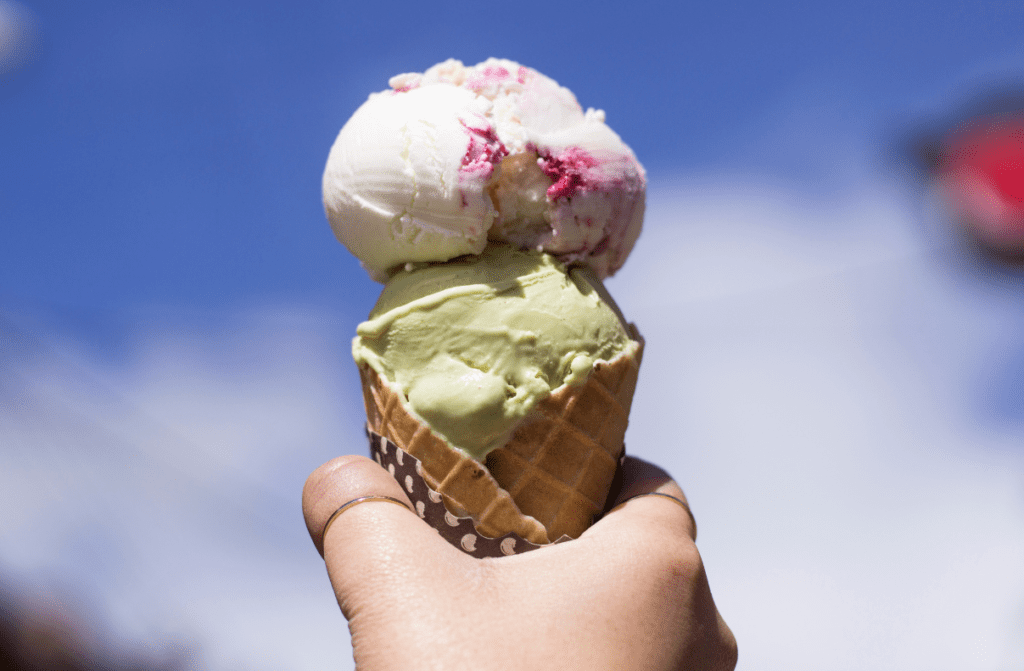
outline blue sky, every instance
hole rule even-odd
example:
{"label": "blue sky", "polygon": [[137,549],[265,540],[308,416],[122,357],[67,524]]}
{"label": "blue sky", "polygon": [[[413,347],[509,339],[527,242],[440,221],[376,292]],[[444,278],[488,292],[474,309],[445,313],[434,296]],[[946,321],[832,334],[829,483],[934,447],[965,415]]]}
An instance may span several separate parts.
{"label": "blue sky", "polygon": [[994,69],[1018,53],[1022,12],[1011,3],[891,2],[848,3],[608,3],[553,5],[525,2],[498,8],[471,3],[225,2],[130,3],[98,0],[90,3],[24,2],[38,20],[38,56],[32,64],[3,83],[0,190],[5,243],[0,249],[0,288],[8,298],[85,309],[135,308],[155,303],[216,309],[256,300],[295,300],[367,305],[375,292],[346,251],[333,242],[320,207],[319,176],[334,134],[369,92],[383,89],[392,73],[422,69],[454,55],[470,64],[496,54],[529,64],[573,89],[584,106],[605,108],[611,126],[634,148],[654,179],[679,172],[736,169],[764,172],[822,187],[830,174],[812,163],[796,138],[763,138],[766,121],[783,117],[812,136],[840,131],[862,140],[984,67]]}
{"label": "blue sky", "polygon": [[519,60],[573,89],[584,107],[598,107],[649,170],[649,215],[635,252],[608,287],[648,340],[627,449],[664,465],[686,488],[701,525],[701,547],[718,604],[740,639],[741,670],[861,669],[991,671],[1024,665],[1024,281],[963,253],[935,201],[893,158],[909,128],[940,127],[977,89],[1024,74],[1024,7],[1008,2],[718,3],[431,4],[22,1],[34,24],[34,58],[0,79],[0,508],[0,570],[28,590],[57,583],[83,598],[118,641],[195,641],[204,668],[350,668],[344,625],[297,512],[302,481],[313,468],[339,452],[362,452],[362,408],[347,342],[380,291],[331,233],[320,204],[320,176],[331,143],[347,117],[391,76],[455,57],[472,64],[492,55]]}

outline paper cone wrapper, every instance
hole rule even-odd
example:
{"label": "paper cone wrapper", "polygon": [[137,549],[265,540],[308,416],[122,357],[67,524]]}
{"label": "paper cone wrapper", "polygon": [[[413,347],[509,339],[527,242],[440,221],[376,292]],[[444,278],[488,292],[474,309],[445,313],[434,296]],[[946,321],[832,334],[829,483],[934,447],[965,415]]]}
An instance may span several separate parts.
{"label": "paper cone wrapper", "polygon": [[634,354],[621,354],[608,362],[598,362],[582,385],[564,385],[539,402],[514,433],[507,444],[488,453],[485,465],[454,449],[402,403],[400,395],[369,366],[360,366],[369,432],[383,437],[420,463],[419,473],[428,488],[440,496],[445,507],[455,517],[469,517],[482,538],[499,539],[511,534],[534,545],[545,545],[564,537],[577,538],[603,509],[624,451],[624,437],[644,343],[631,324],[631,336],[641,344]]}

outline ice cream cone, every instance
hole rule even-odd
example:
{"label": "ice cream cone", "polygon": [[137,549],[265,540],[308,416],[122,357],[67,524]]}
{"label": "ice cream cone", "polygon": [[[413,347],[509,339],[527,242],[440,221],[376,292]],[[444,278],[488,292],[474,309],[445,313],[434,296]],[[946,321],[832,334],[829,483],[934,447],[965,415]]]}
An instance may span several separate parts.
{"label": "ice cream cone", "polygon": [[[486,465],[496,480],[512,497],[521,511],[539,521],[552,539],[566,535],[576,539],[603,509],[624,448],[623,441],[640,364],[642,346],[634,356],[623,354],[608,362],[598,362],[584,383],[578,386],[564,386],[539,402],[526,422],[517,429],[508,443],[486,455]],[[643,343],[633,328],[633,338]]]}
{"label": "ice cream cone", "polygon": [[[624,448],[623,440],[640,363],[642,345],[634,354],[624,353],[607,362],[599,362],[582,385],[565,385],[538,403],[526,421],[516,429],[508,443],[487,455],[485,469],[481,463],[452,448],[417,417],[409,412],[395,391],[369,366],[360,366],[369,428],[390,440],[422,462],[424,479],[431,488],[440,493],[452,514],[472,516],[479,533],[493,538],[512,532],[536,544],[546,544],[566,535],[576,539],[591,523],[595,515],[602,511]],[[643,343],[634,327],[630,327],[634,339]]]}

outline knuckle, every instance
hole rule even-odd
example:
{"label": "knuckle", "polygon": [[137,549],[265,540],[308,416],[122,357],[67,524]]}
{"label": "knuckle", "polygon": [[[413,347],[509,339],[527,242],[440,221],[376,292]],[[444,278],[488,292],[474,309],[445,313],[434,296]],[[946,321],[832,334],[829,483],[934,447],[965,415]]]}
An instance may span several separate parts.
{"label": "knuckle", "polygon": [[658,574],[662,575],[670,582],[676,584],[690,584],[703,573],[702,559],[695,545],[688,536],[676,537],[661,540],[660,546],[661,550],[654,556],[655,566]]}
{"label": "knuckle", "polygon": [[721,622],[721,643],[719,649],[719,656],[721,661],[717,668],[723,671],[732,671],[736,666],[738,662],[738,649],[737,642],[730,628],[723,622]]}

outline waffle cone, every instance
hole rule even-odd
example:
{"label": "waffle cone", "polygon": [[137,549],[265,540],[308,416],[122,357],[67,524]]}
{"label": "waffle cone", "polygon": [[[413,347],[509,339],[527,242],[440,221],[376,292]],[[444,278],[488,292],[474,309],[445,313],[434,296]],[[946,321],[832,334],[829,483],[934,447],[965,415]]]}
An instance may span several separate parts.
{"label": "waffle cone", "polygon": [[641,343],[634,355],[622,354],[607,362],[598,362],[583,385],[564,385],[538,403],[505,445],[487,454],[486,466],[452,448],[401,402],[400,395],[368,365],[360,366],[369,429],[389,439],[422,463],[424,481],[442,496],[446,506],[453,514],[473,517],[478,533],[495,538],[511,532],[536,544],[546,544],[564,536],[577,538],[603,509],[624,448],[623,442],[642,352],[642,341],[633,327],[632,336]]}

